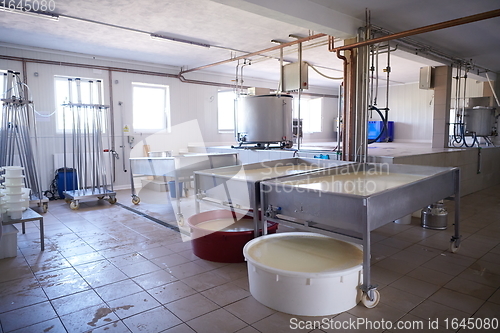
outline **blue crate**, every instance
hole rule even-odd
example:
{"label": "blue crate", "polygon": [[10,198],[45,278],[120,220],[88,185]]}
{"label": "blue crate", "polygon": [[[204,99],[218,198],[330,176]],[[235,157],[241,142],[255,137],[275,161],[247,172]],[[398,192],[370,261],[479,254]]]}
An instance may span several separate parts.
{"label": "blue crate", "polygon": [[[371,140],[375,139],[383,129],[383,122],[381,121],[368,121],[368,139]],[[376,142],[393,142],[394,138],[394,122],[392,121],[388,121],[387,128],[388,130],[384,133],[382,135]]]}

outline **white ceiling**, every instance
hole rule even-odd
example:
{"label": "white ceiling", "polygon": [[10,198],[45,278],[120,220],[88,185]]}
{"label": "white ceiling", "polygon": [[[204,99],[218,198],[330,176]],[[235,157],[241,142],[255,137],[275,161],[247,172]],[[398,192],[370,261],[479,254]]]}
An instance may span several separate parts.
{"label": "white ceiling", "polygon": [[[271,39],[290,41],[288,34],[306,36],[315,31],[345,37],[353,34],[358,26],[363,24],[366,8],[370,9],[372,23],[396,32],[499,8],[499,0],[369,0],[169,0],[165,1],[147,0],[138,1],[126,0],[57,0],[54,13],[62,15],[58,21],[52,21],[41,18],[4,12],[0,12],[0,42],[88,54],[98,57],[111,57],[188,68],[192,68],[227,59],[232,56],[272,47]],[[416,36],[419,40],[457,56],[474,59],[476,63],[496,71],[500,71],[500,38],[498,33],[500,26],[500,17],[484,21]],[[418,71],[421,66],[437,64],[422,58],[409,60],[407,56],[397,56],[398,51],[391,59],[391,79],[393,83],[414,82],[418,80]],[[321,71],[330,76],[341,76],[342,64],[328,49],[325,44],[304,51],[304,60],[318,66]],[[278,80],[279,62],[275,59],[261,61],[263,57],[252,57],[253,65],[245,67],[244,74],[248,76]],[[213,45],[209,48],[168,41],[152,41],[148,33],[158,34]],[[310,85],[331,87],[337,85],[338,81],[327,80],[309,70]],[[236,62],[211,68],[210,71],[234,74]],[[296,48],[286,49],[285,60],[296,60]],[[67,16],[105,23],[105,25],[67,18]],[[307,49],[312,43],[325,42],[325,38],[303,44]],[[278,51],[268,54],[276,58],[280,55]],[[382,68],[386,60],[381,57]],[[128,30],[112,26],[117,26],[134,30]]]}

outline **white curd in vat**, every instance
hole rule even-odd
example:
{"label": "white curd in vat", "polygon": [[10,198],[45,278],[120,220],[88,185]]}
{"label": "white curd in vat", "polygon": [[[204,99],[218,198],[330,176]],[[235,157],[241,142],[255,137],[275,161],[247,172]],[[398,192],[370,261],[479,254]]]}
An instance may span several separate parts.
{"label": "white curd in vat", "polygon": [[[306,171],[312,171],[323,167],[316,165],[286,165],[273,167],[271,166],[262,168],[242,170],[231,178],[238,179],[254,181],[258,181],[264,179],[276,178],[281,176],[292,175]],[[216,175],[229,175],[232,173],[226,172],[217,172]]]}
{"label": "white curd in vat", "polygon": [[375,174],[363,173],[354,173],[350,174],[343,174],[309,178],[296,181],[285,181],[282,183],[304,188],[339,193],[343,193],[357,195],[367,195],[414,182],[427,177],[422,175],[417,175],[390,173]]}
{"label": "white curd in vat", "polygon": [[294,272],[301,272],[314,273],[343,270],[348,269],[361,264],[363,259],[361,249],[352,244],[329,238],[309,237],[293,237],[293,233],[288,237],[269,238],[264,242],[257,242],[249,249],[248,253],[251,258],[263,265],[277,269]]}

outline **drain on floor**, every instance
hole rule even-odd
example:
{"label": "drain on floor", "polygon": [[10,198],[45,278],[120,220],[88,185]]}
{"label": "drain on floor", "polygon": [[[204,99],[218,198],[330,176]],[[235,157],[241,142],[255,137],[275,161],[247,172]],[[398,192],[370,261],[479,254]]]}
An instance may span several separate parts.
{"label": "drain on floor", "polygon": [[168,228],[177,232],[180,232],[179,228],[168,223],[160,220],[154,217],[137,210],[134,209],[128,206],[124,205],[120,203],[116,203],[115,205],[119,206],[132,212],[136,214],[146,218],[152,221],[162,225]]}

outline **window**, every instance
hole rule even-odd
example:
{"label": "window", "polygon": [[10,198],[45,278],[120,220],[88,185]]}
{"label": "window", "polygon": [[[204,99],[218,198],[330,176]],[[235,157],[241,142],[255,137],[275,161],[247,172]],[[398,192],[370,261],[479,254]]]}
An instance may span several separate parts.
{"label": "window", "polygon": [[[70,109],[62,105],[71,102],[71,103],[92,104],[103,104],[102,90],[103,84],[97,79],[80,79],[80,89],[81,93],[80,100],[78,98],[77,79],[73,78],[56,76],[54,80],[55,82],[55,96],[57,115],[56,125],[57,127],[57,132],[63,132],[63,130],[70,131],[73,127],[73,122]],[[99,85],[100,87],[101,93],[99,93]],[[89,119],[89,123],[93,120]],[[70,88],[71,90],[71,97],[70,94]],[[66,117],[66,123],[64,120]]]}
{"label": "window", "polygon": [[[5,75],[3,75],[7,72],[0,70],[0,99],[6,98],[5,97],[5,90],[6,88],[4,86]],[[0,116],[1,118],[1,114]]]}
{"label": "window", "polygon": [[233,91],[219,91],[218,94],[218,129],[219,133],[227,133],[234,132],[234,125],[235,101],[237,97],[236,93]]}
{"label": "window", "polygon": [[170,108],[169,87],[164,85],[157,85],[141,83],[132,83],[133,103],[133,130],[136,132],[150,132],[162,130],[170,128]]}
{"label": "window", "polygon": [[[0,100],[4,98],[5,98],[5,91],[6,87],[4,87],[4,75],[5,71],[0,70]],[[2,113],[4,113],[0,111],[0,127],[2,123]],[[0,102],[0,106],[2,104],[4,104]]]}
{"label": "window", "polygon": [[[309,99],[305,98],[301,98],[300,105],[300,110],[303,127],[303,133],[313,133],[322,131],[322,98]],[[298,99],[299,98],[295,99],[294,112],[294,118],[298,118]]]}

